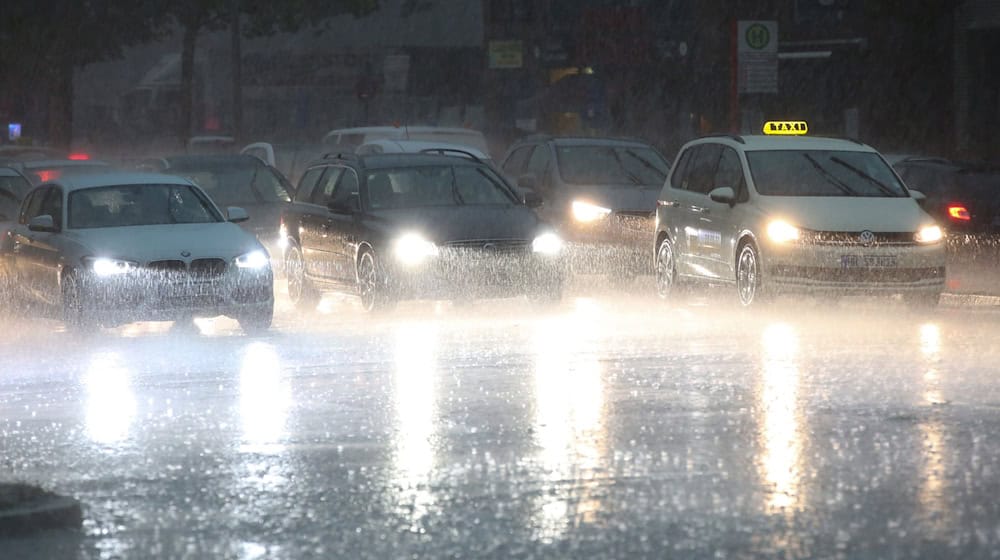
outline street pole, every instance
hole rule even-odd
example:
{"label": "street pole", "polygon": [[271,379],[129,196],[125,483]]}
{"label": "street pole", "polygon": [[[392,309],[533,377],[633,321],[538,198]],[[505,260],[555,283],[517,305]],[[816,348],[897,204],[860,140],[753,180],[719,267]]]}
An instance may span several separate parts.
{"label": "street pole", "polygon": [[240,0],[231,0],[231,61],[232,83],[232,129],[231,133],[238,146],[241,140],[243,120],[242,75],[241,37],[240,18]]}

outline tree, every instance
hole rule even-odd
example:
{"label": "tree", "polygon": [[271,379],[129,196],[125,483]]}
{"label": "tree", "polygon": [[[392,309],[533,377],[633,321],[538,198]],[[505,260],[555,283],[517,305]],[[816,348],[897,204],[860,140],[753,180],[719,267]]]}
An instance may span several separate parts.
{"label": "tree", "polygon": [[281,32],[292,32],[335,15],[347,13],[360,16],[378,9],[378,0],[289,0],[277,2],[270,0],[158,0],[164,2],[163,9],[182,31],[181,74],[181,100],[178,136],[182,143],[190,139],[193,101],[195,50],[198,36],[202,31],[219,29],[230,22],[235,6],[246,20],[245,36],[263,36]]}
{"label": "tree", "polygon": [[162,19],[155,3],[149,0],[133,2],[114,0],[4,0],[0,16],[0,74],[6,84],[17,84],[31,92],[48,91],[48,130],[50,144],[68,149],[72,137],[73,75],[75,70],[89,64],[121,56],[125,47],[153,39],[159,29]]}

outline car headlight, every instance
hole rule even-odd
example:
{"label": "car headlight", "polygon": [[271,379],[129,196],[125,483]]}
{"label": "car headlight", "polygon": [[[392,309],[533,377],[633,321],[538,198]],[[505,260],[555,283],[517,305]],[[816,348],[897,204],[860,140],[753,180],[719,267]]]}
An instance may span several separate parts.
{"label": "car headlight", "polygon": [[922,244],[929,244],[938,242],[943,239],[943,231],[938,225],[930,225],[929,226],[925,226],[919,229],[914,236],[915,241]]}
{"label": "car headlight", "polygon": [[433,243],[427,240],[421,235],[413,233],[409,233],[403,235],[395,241],[393,248],[396,258],[405,265],[416,265],[421,263],[428,258],[439,255],[438,247]]}
{"label": "car headlight", "polygon": [[90,258],[85,261],[89,267],[97,276],[104,277],[120,275],[130,272],[136,267],[136,263],[124,260],[109,258]]}
{"label": "car headlight", "polygon": [[255,250],[237,257],[235,261],[236,266],[241,269],[250,269],[257,270],[265,268],[269,266],[270,262],[268,255],[263,250]]}
{"label": "car headlight", "polygon": [[572,212],[575,219],[581,222],[591,222],[602,219],[608,216],[613,210],[582,201],[577,200],[572,202]]}
{"label": "car headlight", "polygon": [[562,251],[563,244],[562,240],[556,233],[548,232],[535,237],[532,243],[533,252],[548,255],[555,255]]}
{"label": "car headlight", "polygon": [[777,243],[784,243],[800,239],[800,230],[796,227],[782,220],[773,220],[767,226],[767,234],[770,240]]}

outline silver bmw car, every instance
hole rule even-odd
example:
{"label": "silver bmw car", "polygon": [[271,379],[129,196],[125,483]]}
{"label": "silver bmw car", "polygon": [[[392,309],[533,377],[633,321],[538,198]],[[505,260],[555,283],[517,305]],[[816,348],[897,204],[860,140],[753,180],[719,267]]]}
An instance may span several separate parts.
{"label": "silver bmw car", "polygon": [[6,276],[3,285],[12,304],[47,310],[73,328],[113,326],[135,321],[158,320],[186,321],[193,318],[224,315],[237,319],[245,332],[269,329],[273,314],[273,276],[267,252],[255,238],[234,223],[249,218],[243,208],[229,207],[225,215],[202,190],[184,178],[156,174],[113,173],[75,176],[37,186],[24,198],[17,221],[0,236],[0,269]]}

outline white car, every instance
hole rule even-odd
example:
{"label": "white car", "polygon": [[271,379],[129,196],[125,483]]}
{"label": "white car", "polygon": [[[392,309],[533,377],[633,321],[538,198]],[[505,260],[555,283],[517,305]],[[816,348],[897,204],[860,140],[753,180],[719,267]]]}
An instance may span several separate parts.
{"label": "white car", "polygon": [[344,152],[352,152],[356,147],[372,141],[381,139],[414,140],[449,143],[472,147],[477,149],[484,153],[488,151],[488,146],[485,136],[477,130],[464,128],[425,126],[382,126],[380,127],[361,127],[331,130],[323,138],[321,143],[332,151],[340,150]]}
{"label": "white car", "polygon": [[273,276],[267,252],[255,238],[234,223],[248,219],[243,208],[229,207],[225,216],[203,191],[186,179],[168,175],[116,173],[101,175],[81,175],[39,185],[26,196],[16,223],[1,237],[0,256],[10,277],[2,285],[10,287],[13,302],[51,310],[71,328],[110,326],[141,320],[189,320],[193,318],[224,315],[237,319],[245,331],[267,330],[273,317]]}
{"label": "white car", "polygon": [[[683,147],[658,198],[654,243],[657,291],[661,297],[668,298],[678,282],[699,282],[735,286],[739,302],[746,307],[775,292],[829,292],[837,294],[899,294],[914,306],[936,306],[945,283],[945,247],[942,230],[919,205],[924,195],[908,189],[875,149],[855,141],[796,136],[722,135],[694,140]],[[805,123],[775,123],[764,130],[805,130]]]}

